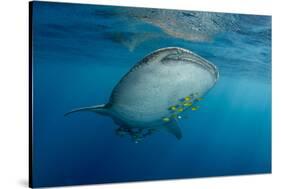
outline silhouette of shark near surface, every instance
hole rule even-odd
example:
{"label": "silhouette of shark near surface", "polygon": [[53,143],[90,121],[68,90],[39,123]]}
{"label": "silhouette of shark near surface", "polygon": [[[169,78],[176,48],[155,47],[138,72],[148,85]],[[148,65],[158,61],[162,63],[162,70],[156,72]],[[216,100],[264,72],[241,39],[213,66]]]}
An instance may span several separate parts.
{"label": "silhouette of shark near surface", "polygon": [[157,131],[163,129],[174,135],[179,140],[182,136],[181,130],[178,124],[178,120],[186,117],[188,111],[196,111],[199,107],[196,103],[201,100],[203,95],[214,86],[219,76],[217,68],[211,63],[203,58],[188,50],[177,47],[167,47],[155,51],[144,58],[131,69],[120,81],[113,90],[108,103],[100,105],[86,107],[75,109],[65,114],[68,115],[75,112],[86,111],[94,112],[106,116],[110,116],[119,127],[115,132],[121,136],[127,135],[131,136],[133,141],[137,143],[147,136],[152,134]]}

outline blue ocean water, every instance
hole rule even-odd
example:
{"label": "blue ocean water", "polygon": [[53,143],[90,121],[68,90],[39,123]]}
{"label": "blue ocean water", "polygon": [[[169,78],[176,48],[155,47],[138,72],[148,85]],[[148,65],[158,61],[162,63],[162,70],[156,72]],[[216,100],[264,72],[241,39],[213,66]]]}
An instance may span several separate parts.
{"label": "blue ocean water", "polygon": [[[234,175],[264,173],[271,173],[271,16],[246,15],[215,13],[132,8],[58,3],[33,2],[33,148],[33,183],[34,187],[135,181]],[[176,46],[188,49],[214,63],[219,69],[220,77],[216,85],[204,98],[200,103],[200,109],[190,113],[188,118],[180,121],[183,137],[180,141],[165,131],[156,133],[137,144],[128,137],[119,137],[114,133],[118,126],[109,118],[89,112],[78,113],[65,117],[65,113],[74,108],[100,104],[107,102],[113,88],[130,68],[145,56],[154,50],[169,46]]]}

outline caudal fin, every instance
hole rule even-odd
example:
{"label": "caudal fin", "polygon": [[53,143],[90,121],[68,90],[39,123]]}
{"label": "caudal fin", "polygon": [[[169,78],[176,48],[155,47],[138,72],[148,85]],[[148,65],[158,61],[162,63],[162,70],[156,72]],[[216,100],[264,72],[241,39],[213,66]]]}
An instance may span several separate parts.
{"label": "caudal fin", "polygon": [[85,107],[74,109],[69,112],[65,113],[64,116],[66,116],[73,113],[77,112],[86,111],[93,112],[101,114],[108,114],[108,109],[107,109],[105,104],[101,104],[103,105],[99,105],[93,106]]}

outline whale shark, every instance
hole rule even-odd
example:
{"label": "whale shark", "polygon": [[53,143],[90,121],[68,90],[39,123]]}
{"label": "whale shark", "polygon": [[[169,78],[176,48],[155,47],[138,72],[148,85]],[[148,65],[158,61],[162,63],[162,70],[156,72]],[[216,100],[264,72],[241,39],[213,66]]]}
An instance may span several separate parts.
{"label": "whale shark", "polygon": [[131,68],[121,79],[113,89],[110,97],[107,103],[100,105],[91,106],[74,109],[64,115],[71,114],[75,112],[88,111],[102,115],[111,117],[115,123],[119,126],[116,130],[116,133],[121,136],[128,135],[137,143],[137,142],[159,130],[166,130],[178,139],[182,139],[182,133],[178,123],[184,112],[196,110],[200,107],[195,105],[198,101],[202,100],[202,98],[215,84],[219,77],[219,73],[217,67],[212,63],[187,49],[176,47],[165,47],[157,50],[146,56]]}

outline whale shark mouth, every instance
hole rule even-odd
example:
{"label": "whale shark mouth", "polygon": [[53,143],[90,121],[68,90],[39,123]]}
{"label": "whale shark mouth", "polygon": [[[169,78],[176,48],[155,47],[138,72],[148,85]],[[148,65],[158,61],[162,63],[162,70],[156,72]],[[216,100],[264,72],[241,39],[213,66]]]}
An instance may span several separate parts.
{"label": "whale shark mouth", "polygon": [[216,70],[218,70],[216,66],[205,59],[186,49],[181,48],[177,47],[169,47],[169,49],[176,49],[176,51],[171,52],[171,53],[164,57],[161,61],[163,64],[168,63],[169,63],[172,61],[174,61],[186,63],[190,63],[197,64],[201,66],[215,75],[215,80],[217,81],[219,77],[219,72]]}

